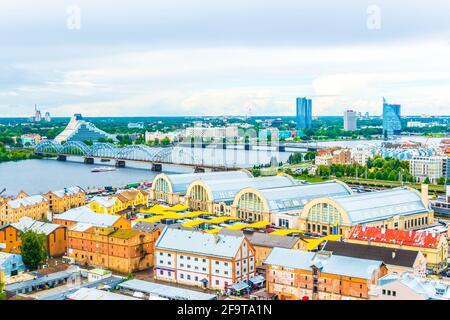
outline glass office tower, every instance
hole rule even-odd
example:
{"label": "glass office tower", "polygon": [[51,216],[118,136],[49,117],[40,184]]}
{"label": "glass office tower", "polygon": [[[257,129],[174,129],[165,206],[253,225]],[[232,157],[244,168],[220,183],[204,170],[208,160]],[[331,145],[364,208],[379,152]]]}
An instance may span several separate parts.
{"label": "glass office tower", "polygon": [[313,100],[302,97],[304,98],[297,98],[296,103],[296,115],[297,129],[307,129],[312,128],[312,101]]}
{"label": "glass office tower", "polygon": [[401,109],[401,105],[397,104],[388,104],[385,98],[383,98],[383,134],[386,136],[400,135],[402,127],[401,126],[401,118],[400,113]]}

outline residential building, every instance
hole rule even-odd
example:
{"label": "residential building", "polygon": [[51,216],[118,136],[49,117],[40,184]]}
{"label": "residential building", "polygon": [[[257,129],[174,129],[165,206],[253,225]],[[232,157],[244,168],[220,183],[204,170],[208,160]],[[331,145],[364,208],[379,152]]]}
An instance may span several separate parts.
{"label": "residential building", "polygon": [[388,136],[399,135],[401,132],[402,127],[401,122],[401,105],[397,104],[388,104],[385,98],[383,98],[383,133]]}
{"label": "residential building", "polygon": [[344,113],[344,130],[347,131],[353,131],[357,130],[357,114],[355,111],[351,110],[346,110]]}
{"label": "residential building", "polygon": [[46,198],[49,199],[49,208],[51,212],[56,213],[61,213],[73,208],[84,206],[86,202],[86,194],[84,190],[79,187],[75,186],[73,187],[65,188],[60,190],[50,191],[45,194]]}
{"label": "residential building", "polygon": [[280,248],[274,248],[265,261],[266,269],[266,288],[269,293],[276,294],[280,300],[328,300],[369,299],[369,291],[387,271],[386,267],[382,261],[371,260],[335,255],[328,251],[310,252]]}
{"label": "residential building", "polygon": [[205,139],[205,140],[214,139],[234,139],[239,137],[238,126],[218,127],[207,127],[195,126],[186,128],[185,137],[192,138],[196,140],[200,140]]}
{"label": "residential building", "polygon": [[436,183],[439,178],[444,177],[449,177],[449,157],[445,156],[414,156],[410,161],[410,173],[420,182],[424,182],[428,178],[431,183]]}
{"label": "residential building", "polygon": [[91,224],[79,222],[69,227],[67,231],[68,245],[68,251],[67,256],[74,259],[79,264],[94,266],[126,274],[133,272],[147,269],[153,266],[153,260],[154,244],[156,240],[155,234],[151,232],[144,232],[134,229],[121,229],[113,227],[97,227]]}
{"label": "residential building", "polygon": [[415,231],[409,230],[400,230],[371,227],[359,226],[354,228],[348,239],[349,243],[355,243],[383,247],[409,250],[420,251],[426,259],[427,265],[427,271],[437,273],[447,268],[448,250],[448,244],[446,236],[441,234]]}
{"label": "residential building", "polygon": [[320,165],[331,166],[333,162],[333,156],[329,154],[324,154],[326,155],[316,156],[315,159],[315,163],[318,167]]}
{"label": "residential building", "polygon": [[118,191],[118,192],[112,196],[108,197],[94,197],[88,206],[93,211],[100,214],[124,214],[126,209],[142,206],[147,207],[148,203],[148,194],[146,191],[138,189],[129,189],[127,190]]}
{"label": "residential building", "polygon": [[24,271],[25,271],[26,267],[23,262],[22,260],[22,256],[17,254],[2,252],[0,252],[0,269],[5,277],[15,276]]}
{"label": "residential building", "polygon": [[353,163],[356,163],[362,166],[365,166],[367,163],[371,155],[369,150],[366,148],[361,147],[357,147],[357,148],[351,150],[351,155]]}
{"label": "residential building", "polygon": [[434,222],[433,211],[430,209],[428,197],[427,187],[423,186],[422,193],[407,187],[403,187],[374,192],[354,194],[341,196],[316,198],[308,202],[304,207],[300,215],[299,228],[306,232],[324,235],[333,234],[341,234],[344,238],[348,238],[354,227],[359,225],[363,225],[396,229],[408,229],[419,226],[428,226]]}
{"label": "residential building", "polygon": [[5,243],[5,248],[0,250],[1,251],[20,254],[21,239],[20,236],[21,232],[25,232],[27,230],[31,230],[45,235],[46,239],[45,244],[48,256],[53,257],[61,256],[65,254],[67,250],[67,245],[66,228],[58,224],[47,223],[34,220],[28,217],[22,217],[18,222],[0,227],[0,243]]}
{"label": "residential building", "polygon": [[34,146],[41,142],[42,138],[39,134],[25,134],[21,136],[21,141],[23,146]]}
{"label": "residential building", "polygon": [[[339,149],[332,152],[332,164],[344,165],[348,165],[352,163],[351,151],[348,149]],[[316,164],[317,166],[317,162],[316,160]]]}
{"label": "residential building", "polygon": [[426,259],[420,251],[374,246],[352,243],[344,241],[327,241],[322,248],[323,250],[332,252],[334,255],[345,256],[363,259],[383,261],[387,268],[387,272],[400,274],[406,272],[422,277],[426,277]]}
{"label": "residential building", "polygon": [[297,98],[296,101],[296,119],[297,129],[308,129],[312,128],[312,101],[313,100],[302,97],[304,98]]}
{"label": "residential building", "polygon": [[389,274],[379,279],[377,286],[370,292],[370,300],[450,300],[450,286],[447,284],[441,281],[426,279],[407,273],[401,274]]}
{"label": "residential building", "polygon": [[166,227],[155,244],[155,260],[154,275],[155,279],[176,283],[213,289],[223,290],[236,283],[247,280],[255,275],[255,250],[246,237],[220,234],[212,234],[196,231]]}
{"label": "residential building", "polygon": [[127,127],[130,129],[142,129],[144,128],[144,124],[143,122],[139,122],[133,123],[129,122],[131,123],[128,123]]}
{"label": "residential building", "polygon": [[145,142],[148,143],[157,140],[161,141],[162,139],[167,138],[171,141],[177,141],[181,140],[184,136],[184,132],[178,131],[172,132],[168,132],[166,133],[158,131],[154,132],[150,132],[146,131],[145,134]]}
{"label": "residential building", "polygon": [[114,141],[118,141],[116,137],[105,132],[99,129],[93,124],[83,119],[82,114],[75,114],[71,119],[67,126],[54,140],[59,143],[66,141],[97,141],[100,139],[111,139]]}
{"label": "residential building", "polygon": [[130,229],[131,227],[131,222],[124,218],[118,215],[110,215],[100,214],[96,213],[85,206],[81,206],[83,207],[74,208],[67,211],[61,214],[54,215],[52,222],[58,224],[69,227],[75,224],[80,223],[90,224],[97,227],[109,228]]}
{"label": "residential building", "polygon": [[29,217],[35,220],[41,221],[47,218],[50,211],[49,206],[49,200],[44,196],[39,194],[28,196],[25,192],[21,191],[15,198],[9,197],[0,197],[0,224],[5,224],[17,222],[23,217]]}

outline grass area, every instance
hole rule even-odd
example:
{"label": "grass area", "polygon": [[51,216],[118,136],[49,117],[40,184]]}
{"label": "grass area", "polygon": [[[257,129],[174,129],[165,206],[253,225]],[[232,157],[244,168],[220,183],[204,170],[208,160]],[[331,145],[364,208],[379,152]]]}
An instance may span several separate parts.
{"label": "grass area", "polygon": [[6,293],[4,292],[0,292],[0,300],[6,300]]}
{"label": "grass area", "polygon": [[[401,182],[397,181],[376,180],[364,179],[359,178],[357,181],[355,178],[343,177],[338,179],[346,183],[356,184],[365,186],[384,187],[397,187],[402,186]],[[429,191],[439,193],[445,193],[445,186],[441,185],[429,184]],[[420,190],[422,185],[419,183],[403,182],[403,186],[406,186]]]}

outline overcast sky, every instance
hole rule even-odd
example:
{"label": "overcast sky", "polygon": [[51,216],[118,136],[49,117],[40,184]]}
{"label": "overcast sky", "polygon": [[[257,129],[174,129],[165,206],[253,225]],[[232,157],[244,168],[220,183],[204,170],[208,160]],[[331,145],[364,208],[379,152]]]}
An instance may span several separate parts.
{"label": "overcast sky", "polygon": [[375,115],[381,114],[382,96],[391,102],[402,104],[402,114],[450,114],[450,0],[313,0],[154,0],[150,1],[64,0],[1,0],[0,7],[0,117],[32,115],[35,103],[44,111],[50,111],[53,116],[69,116],[76,112],[87,116],[242,115],[294,115],[296,96],[307,96],[313,98],[313,115],[342,115],[343,111],[350,108]]}

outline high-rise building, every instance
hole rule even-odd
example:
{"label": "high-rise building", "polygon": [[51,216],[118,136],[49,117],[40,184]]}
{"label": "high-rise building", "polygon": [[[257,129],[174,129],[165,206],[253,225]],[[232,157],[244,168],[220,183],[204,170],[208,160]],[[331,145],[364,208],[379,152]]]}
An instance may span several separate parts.
{"label": "high-rise building", "polygon": [[346,110],[344,113],[344,130],[347,131],[353,131],[357,130],[357,114],[355,111],[351,110]]}
{"label": "high-rise building", "polygon": [[312,101],[313,100],[302,97],[304,98],[297,98],[296,103],[296,115],[297,129],[305,129],[312,128]]}
{"label": "high-rise building", "polygon": [[38,110],[36,104],[35,106],[35,114],[34,121],[36,122],[40,122],[42,118],[42,116],[40,110]]}
{"label": "high-rise building", "polygon": [[45,115],[45,121],[47,122],[51,122],[51,117],[50,112],[46,112]]}
{"label": "high-rise building", "polygon": [[397,135],[401,133],[402,126],[401,125],[401,118],[400,114],[401,110],[401,105],[397,104],[388,104],[385,98],[383,98],[383,134],[388,136]]}

